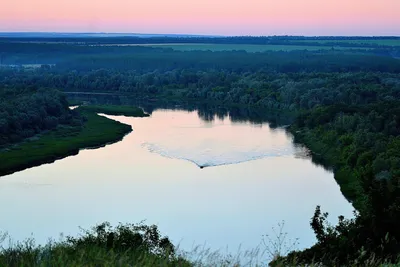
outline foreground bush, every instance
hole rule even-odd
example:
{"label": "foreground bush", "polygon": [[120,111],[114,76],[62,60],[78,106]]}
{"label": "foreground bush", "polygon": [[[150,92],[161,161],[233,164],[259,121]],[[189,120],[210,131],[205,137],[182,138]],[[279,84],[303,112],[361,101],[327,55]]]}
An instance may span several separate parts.
{"label": "foreground bush", "polygon": [[120,225],[114,228],[108,223],[103,223],[84,233],[81,237],[67,237],[65,241],[59,242],[51,242],[44,246],[36,246],[33,241],[28,241],[3,249],[0,253],[0,266],[192,266],[189,262],[177,255],[174,246],[167,237],[163,237],[156,226],[136,225],[132,224]]}

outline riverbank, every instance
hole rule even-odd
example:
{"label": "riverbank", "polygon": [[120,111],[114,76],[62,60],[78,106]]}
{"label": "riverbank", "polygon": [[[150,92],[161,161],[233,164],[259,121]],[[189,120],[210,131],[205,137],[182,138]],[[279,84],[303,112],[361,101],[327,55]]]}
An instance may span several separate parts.
{"label": "riverbank", "polygon": [[62,125],[51,131],[34,137],[12,146],[0,152],[0,176],[11,174],[18,171],[48,163],[51,163],[59,159],[78,154],[81,149],[96,148],[120,141],[124,136],[132,131],[132,127],[128,125],[115,121],[99,115],[96,113],[103,113],[111,115],[123,115],[135,117],[144,117],[149,116],[141,110],[135,107],[96,106],[91,107],[87,106],[77,108],[77,111],[81,113],[85,118],[84,126],[68,126]]}
{"label": "riverbank", "polygon": [[349,202],[351,202],[356,209],[360,208],[362,204],[359,188],[360,187],[359,182],[354,176],[353,172],[349,169],[346,166],[342,161],[339,148],[326,142],[314,131],[312,129],[295,127],[297,125],[291,125],[288,129],[294,137],[294,142],[306,146],[310,151],[313,162],[322,166],[326,169],[332,170],[334,174],[334,177],[339,186],[342,193]]}
{"label": "riverbank", "polygon": [[[210,99],[202,99],[190,97],[180,96],[182,95],[174,96],[168,95],[156,96],[152,98],[145,97],[136,95],[131,93],[107,92],[102,93],[90,92],[83,92],[63,91],[63,93],[67,95],[68,100],[71,104],[78,105],[86,102],[84,96],[89,97],[91,96],[96,97],[118,97],[125,98],[125,100],[130,98],[135,99],[135,106],[138,103],[144,103],[154,105],[163,105],[167,104],[172,105],[181,105],[183,104],[195,106],[196,108],[203,105],[224,107],[229,108],[246,108],[266,110],[271,111],[295,115],[300,111],[294,109],[266,107],[261,105],[253,104],[249,104],[230,102],[224,102],[220,100]],[[80,99],[80,95],[82,98]]]}
{"label": "riverbank", "polygon": [[130,106],[126,106],[106,105],[90,105],[86,106],[82,106],[78,109],[83,112],[88,112],[103,113],[109,115],[113,115],[117,116],[121,115],[123,116],[138,117],[147,117],[150,115],[145,113],[144,113],[142,109],[136,107]]}

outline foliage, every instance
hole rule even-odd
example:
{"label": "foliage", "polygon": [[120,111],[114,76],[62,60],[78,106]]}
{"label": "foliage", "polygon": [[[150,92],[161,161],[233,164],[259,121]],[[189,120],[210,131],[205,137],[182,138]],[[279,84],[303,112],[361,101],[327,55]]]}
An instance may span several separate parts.
{"label": "foliage", "polygon": [[86,232],[80,237],[69,237],[65,240],[60,242],[51,242],[44,246],[36,246],[33,241],[29,241],[4,249],[0,250],[0,265],[3,266],[192,266],[191,263],[176,254],[175,248],[167,237],[162,237],[156,225],[150,226],[141,224],[137,225],[130,224],[124,225],[121,224],[115,228],[111,227],[109,223],[103,223]]}
{"label": "foliage", "polygon": [[260,70],[254,73],[246,73],[238,74],[233,72],[212,70],[202,71],[182,70],[146,72],[142,74],[136,71],[122,72],[103,69],[86,72],[81,74],[73,71],[69,72],[27,71],[0,71],[0,81],[9,86],[17,84],[21,86],[28,86],[33,82],[41,87],[63,88],[66,92],[91,92],[95,93],[104,92],[118,94],[128,94],[137,98],[150,100],[159,99],[185,99],[195,101],[211,101],[230,105],[237,104],[263,108],[289,110],[312,109],[320,106],[341,105],[364,105],[381,101],[388,101],[397,99],[400,95],[400,79],[398,74],[371,72],[354,72],[340,73],[336,72],[298,73],[273,73]]}
{"label": "foliage", "polygon": [[8,144],[17,142],[48,130],[54,129],[59,125],[68,125],[81,126],[81,119],[78,114],[70,111],[65,96],[58,91],[49,89],[50,90],[38,89],[34,86],[19,87],[7,86],[0,88],[0,147]]}
{"label": "foliage", "polygon": [[399,156],[400,140],[400,114],[398,97],[395,101],[379,101],[364,105],[333,105],[326,107],[320,107],[306,112],[297,118],[297,122],[292,127],[298,142],[304,142],[311,145],[317,158],[323,160],[325,164],[332,166],[335,172],[335,177],[339,183],[344,194],[352,201],[359,212],[354,219],[346,220],[340,216],[338,225],[334,227],[326,224],[327,214],[322,214],[318,206],[311,224],[319,243],[307,250],[289,255],[288,260],[296,258],[299,262],[308,263],[315,261],[319,261],[329,265],[334,264],[341,265],[351,262],[364,263],[372,258],[393,262],[398,260],[400,248],[400,233],[398,229],[398,222],[400,218]]}

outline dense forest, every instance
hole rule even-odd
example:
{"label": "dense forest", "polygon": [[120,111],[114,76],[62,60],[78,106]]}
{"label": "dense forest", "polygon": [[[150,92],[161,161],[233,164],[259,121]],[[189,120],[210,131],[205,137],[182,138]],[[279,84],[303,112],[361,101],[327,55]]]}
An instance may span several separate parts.
{"label": "dense forest", "polygon": [[[0,48],[3,64],[24,64],[37,63],[46,64],[36,68],[0,68],[0,82],[1,86],[0,117],[1,144],[14,142],[64,123],[80,123],[67,108],[66,99],[52,88],[67,92],[109,93],[129,96],[139,100],[156,101],[160,99],[174,101],[190,101],[194,103],[216,103],[220,105],[248,107],[270,110],[290,111],[296,114],[295,122],[289,128],[298,143],[305,144],[312,150],[313,160],[333,170],[343,193],[353,204],[357,210],[355,218],[350,220],[340,217],[338,226],[329,226],[326,221],[328,215],[322,212],[323,208],[318,207],[310,223],[319,242],[311,248],[301,252],[292,252],[288,257],[277,259],[288,262],[309,263],[317,261],[329,266],[351,263],[363,264],[372,258],[394,262],[400,254],[400,232],[397,226],[400,218],[400,61],[388,55],[393,48],[369,51],[350,50],[340,51],[306,51],[249,53],[244,51],[227,51],[223,52],[201,51],[182,52],[169,49],[141,47],[93,46],[70,44],[38,44],[2,42]],[[270,38],[270,42],[299,42],[301,38],[286,39]],[[254,38],[255,42],[267,40]],[[344,40],[327,40],[334,42]]]}
{"label": "dense forest", "polygon": [[255,106],[266,108],[294,110],[303,109],[312,109],[318,106],[326,106],[334,104],[363,105],[380,101],[387,101],[399,99],[400,93],[400,79],[397,73],[359,72],[317,72],[273,73],[266,71],[235,73],[223,70],[195,71],[180,69],[164,72],[157,71],[141,74],[134,71],[123,72],[101,69],[82,73],[75,71],[60,73],[52,70],[22,71],[0,71],[0,80],[3,84],[27,86],[34,84],[41,87],[52,88],[59,88],[68,92],[105,92],[119,94],[127,94],[146,99],[157,99],[161,98],[180,99],[184,98],[196,101],[214,101],[225,104],[237,104]]}
{"label": "dense forest", "polygon": [[17,142],[45,131],[54,129],[59,125],[72,125],[77,126],[81,125],[82,121],[81,117],[76,113],[70,110],[65,95],[56,90],[46,89],[38,89],[34,86],[10,86],[2,84],[0,88],[0,147],[9,144]]}

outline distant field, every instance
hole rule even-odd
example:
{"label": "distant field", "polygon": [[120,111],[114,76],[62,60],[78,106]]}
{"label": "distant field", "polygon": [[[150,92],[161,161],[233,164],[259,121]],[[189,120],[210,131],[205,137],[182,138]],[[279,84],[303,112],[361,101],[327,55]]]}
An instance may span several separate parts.
{"label": "distant field", "polygon": [[[0,67],[5,67],[18,68],[22,67],[23,68],[30,69],[34,69],[39,68],[43,65],[41,64],[24,64],[18,65],[14,64],[6,65],[2,64],[1,66],[0,64]],[[55,65],[53,64],[48,64],[51,65]]]}
{"label": "distant field", "polygon": [[400,46],[400,39],[389,39],[385,40],[300,40],[295,42],[313,43],[317,42],[322,44],[325,43],[342,43],[361,44],[371,44],[389,46]]}
{"label": "distant field", "polygon": [[[156,47],[169,48],[180,51],[187,51],[200,50],[204,51],[208,50],[213,51],[221,51],[244,50],[250,52],[278,51],[308,50],[313,50],[311,51],[320,50],[324,50],[331,49],[331,46],[310,46],[306,45],[302,46],[294,45],[261,45],[239,44],[205,44],[207,43],[199,44],[182,44],[177,43],[173,44],[139,44],[121,45],[124,46],[147,46]],[[334,47],[334,49],[350,49],[345,47]],[[367,49],[365,48],[359,48],[362,49]],[[355,47],[351,49],[356,49]]]}

